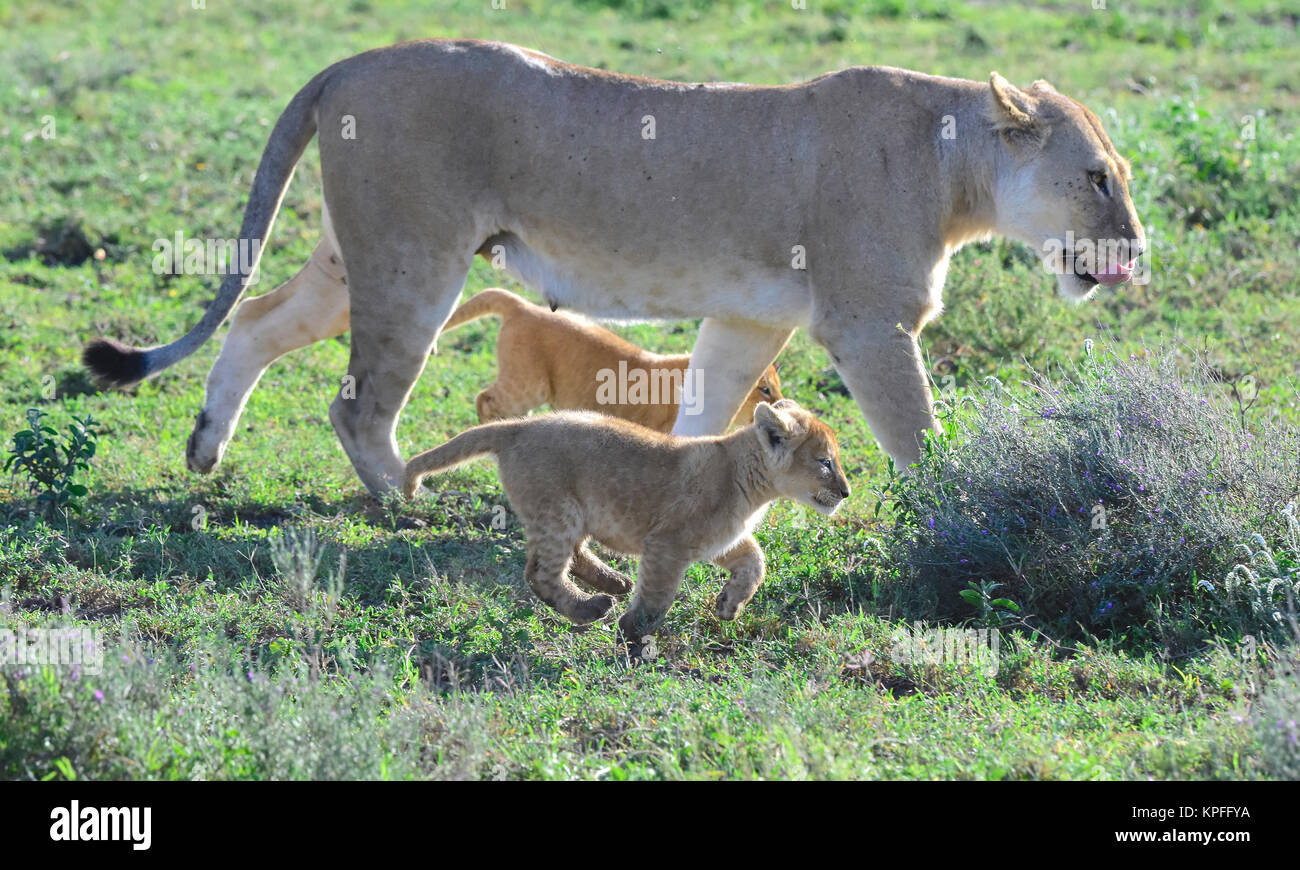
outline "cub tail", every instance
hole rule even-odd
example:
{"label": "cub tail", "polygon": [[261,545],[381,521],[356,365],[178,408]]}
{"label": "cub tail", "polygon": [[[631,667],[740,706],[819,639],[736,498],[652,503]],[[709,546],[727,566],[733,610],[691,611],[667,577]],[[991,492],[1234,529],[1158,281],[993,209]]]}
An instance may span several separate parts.
{"label": "cub tail", "polygon": [[452,468],[485,454],[494,454],[507,443],[524,424],[521,420],[508,420],[489,423],[468,429],[440,446],[416,455],[406,464],[403,490],[408,500],[415,497],[425,476]]}
{"label": "cub tail", "polygon": [[531,303],[512,293],[500,288],[487,288],[472,296],[455,310],[443,328],[444,332],[486,316],[506,317],[520,310]]}

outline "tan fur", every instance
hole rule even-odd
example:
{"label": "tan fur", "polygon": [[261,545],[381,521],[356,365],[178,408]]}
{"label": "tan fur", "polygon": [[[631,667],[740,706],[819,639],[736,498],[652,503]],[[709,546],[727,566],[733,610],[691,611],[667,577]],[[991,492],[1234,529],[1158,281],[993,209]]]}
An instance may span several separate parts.
{"label": "tan fur", "polygon": [[[414,498],[424,477],[488,453],[496,455],[501,482],[528,538],[526,578],[541,599],[578,625],[601,618],[633,585],[627,577],[604,564],[585,547],[589,538],[622,553],[641,556],[635,595],[619,626],[627,638],[637,642],[661,623],[691,563],[711,559],[731,574],[715,605],[720,619],[734,619],[763,580],[763,553],[751,534],[771,501],[783,496],[830,515],[850,493],[833,432],[813,415],[788,399],[756,406],[753,424],[723,436],[688,438],[663,434],[619,419],[588,412],[565,412],[491,423],[467,430],[443,445],[415,456],[406,466],[403,492]],[[585,594],[567,577],[569,573],[599,593]]]}
{"label": "tan fur", "polygon": [[[475,252],[488,249],[504,270],[553,304],[601,319],[703,319],[690,364],[709,375],[704,413],[678,416],[673,432],[692,435],[721,432],[795,329],[803,326],[826,349],[885,451],[903,468],[918,458],[924,432],[935,427],[930,389],[916,336],[940,310],[948,259],[962,244],[997,232],[1035,247],[1067,298],[1083,298],[1095,289],[1075,252],[1059,247],[1073,236],[1115,241],[1132,257],[1146,241],[1127,189],[1130,173],[1094,114],[1042,82],[1021,90],[995,73],[985,83],[938,77],[887,67],[854,67],[791,86],[688,84],[633,77],[568,64],[513,45],[467,40],[435,40],[394,45],[344,60],[319,74],[295,96],[277,122],[258,168],[238,238],[265,241],[294,166],[319,128],[324,255],[346,263],[346,279],[301,281],[301,302],[243,318],[229,336],[264,361],[331,332],[336,323],[307,323],[318,309],[334,319],[346,298],[351,338],[348,385],[331,404],[330,419],[362,482],[377,494],[401,483],[404,464],[395,438],[397,418],[458,298]],[[119,385],[146,378],[196,351],[238,303],[247,282],[229,275],[194,329],[171,344],[143,350],[100,341],[86,349],[91,370]],[[260,370],[233,357],[215,368],[188,454],[192,469],[210,471]],[[1088,180],[1101,171],[1112,180],[1104,193]],[[356,137],[340,135],[347,118]]]}
{"label": "tan fur", "polygon": [[[551,311],[500,288],[487,288],[463,303],[443,328],[445,332],[484,316],[497,316],[501,322],[496,349],[498,372],[495,382],[477,395],[476,406],[480,422],[522,416],[546,403],[558,410],[590,410],[608,414],[663,432],[670,432],[677,417],[679,403],[666,389],[656,392],[657,401],[607,401],[601,390],[602,374],[623,371],[640,373],[662,384],[676,383],[680,400],[682,379],[687,375],[690,355],[661,355],[647,351],[580,317]],[[775,402],[782,398],[776,366],[768,366],[731,422],[748,424],[759,401]],[[707,392],[707,373],[703,373],[703,390]]]}

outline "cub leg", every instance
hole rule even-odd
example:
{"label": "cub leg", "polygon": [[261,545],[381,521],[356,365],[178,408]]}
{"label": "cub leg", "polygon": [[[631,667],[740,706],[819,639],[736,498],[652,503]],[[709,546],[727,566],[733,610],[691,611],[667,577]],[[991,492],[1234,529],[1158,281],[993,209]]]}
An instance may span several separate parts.
{"label": "cub leg", "polygon": [[517,391],[509,391],[498,381],[478,394],[476,401],[476,408],[480,423],[509,418],[525,416],[531,411],[543,405],[548,400],[535,396],[524,395]]}
{"label": "cub leg", "polygon": [[527,325],[536,319],[526,313],[503,314],[496,347],[498,373],[494,383],[478,395],[476,405],[480,422],[523,416],[553,399],[545,356],[536,343],[536,338],[528,334]]}
{"label": "cub leg", "polygon": [[528,554],[525,576],[531,587],[540,599],[576,625],[585,625],[603,617],[613,607],[614,599],[610,594],[588,595],[579,590],[567,576],[571,560],[575,552],[575,544],[562,529],[532,526],[526,529],[528,540]]}
{"label": "cub leg", "polygon": [[662,623],[684,578],[688,562],[673,554],[657,551],[647,542],[646,551],[641,560],[635,592],[630,605],[619,621],[619,628],[625,639],[631,644],[639,644],[644,637],[653,633]]}
{"label": "cub leg", "polygon": [[633,581],[628,576],[606,564],[593,553],[583,542],[575,548],[570,572],[573,576],[588,586],[597,590],[619,596],[626,595],[633,587]]}
{"label": "cub leg", "polygon": [[349,325],[349,300],[344,264],[324,237],[303,267],[295,276],[266,295],[245,300],[237,309],[220,354],[207,379],[205,403],[187,444],[187,465],[193,472],[208,473],[220,462],[248,398],[269,364],[293,350],[346,332]]}
{"label": "cub leg", "polygon": [[[794,330],[788,326],[774,326],[748,321],[707,318],[702,321],[683,386],[683,398],[672,434],[692,436],[723,433],[759,378],[780,352]],[[694,403],[690,402],[690,389],[695,389]]]}
{"label": "cub leg", "polygon": [[752,598],[765,576],[765,560],[763,552],[752,535],[743,539],[732,549],[713,560],[715,564],[729,572],[729,577],[715,603],[719,618],[725,620],[734,619]]}

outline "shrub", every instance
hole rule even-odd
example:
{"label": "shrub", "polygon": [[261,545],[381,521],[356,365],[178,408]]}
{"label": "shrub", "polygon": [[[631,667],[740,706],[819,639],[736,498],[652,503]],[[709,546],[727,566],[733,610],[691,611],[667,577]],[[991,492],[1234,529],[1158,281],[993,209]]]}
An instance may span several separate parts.
{"label": "shrub", "polygon": [[1283,653],[1275,674],[1264,686],[1252,712],[1253,723],[1259,746],[1256,758],[1262,773],[1271,778],[1300,780],[1300,654],[1293,648]]}
{"label": "shrub", "polygon": [[125,629],[119,638],[105,637],[107,651],[100,674],[89,675],[78,668],[48,665],[4,668],[0,673],[5,691],[0,693],[0,779],[308,779],[483,778],[489,769],[486,707],[471,696],[437,695],[418,689],[403,696],[391,692],[391,678],[383,669],[319,675],[306,662],[284,660],[273,667],[249,661],[245,651],[217,639],[188,657],[150,643]]}
{"label": "shrub", "polygon": [[891,479],[882,496],[897,520],[886,535],[886,547],[897,570],[899,604],[918,615],[957,619],[971,613],[960,592],[997,582],[999,595],[1020,605],[1027,621],[1057,638],[1109,634],[1133,643],[1157,639],[1183,649],[1213,632],[1235,635],[1276,631],[1273,608],[1241,605],[1241,571],[1230,577],[1244,540],[1276,540],[1285,532],[1276,507],[1293,502],[1300,487],[1300,440],[1293,431],[1271,426],[1255,435],[1215,400],[1209,371],[1198,358],[1182,372],[1175,352],[1164,349],[1149,359],[1090,351],[1084,362],[1056,381],[1040,375],[1013,393],[993,379],[963,399],[961,410],[950,413],[911,476]]}
{"label": "shrub", "polygon": [[58,443],[58,431],[42,422],[40,409],[32,408],[27,411],[29,428],[15,433],[9,455],[2,470],[26,474],[32,492],[37,493],[37,503],[43,506],[47,519],[62,507],[80,511],[79,498],[86,494],[86,488],[73,480],[78,472],[87,470],[96,450],[97,424],[90,416],[83,419],[74,417],[62,443]]}

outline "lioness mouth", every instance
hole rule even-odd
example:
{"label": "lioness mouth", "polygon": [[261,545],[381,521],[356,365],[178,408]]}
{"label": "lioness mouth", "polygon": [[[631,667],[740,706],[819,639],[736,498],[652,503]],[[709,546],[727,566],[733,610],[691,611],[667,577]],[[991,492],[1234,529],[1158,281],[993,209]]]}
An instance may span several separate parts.
{"label": "lioness mouth", "polygon": [[1099,283],[1096,277],[1087,271],[1085,266],[1081,263],[1072,250],[1062,250],[1061,259],[1063,271],[1073,274],[1085,283],[1094,285]]}

